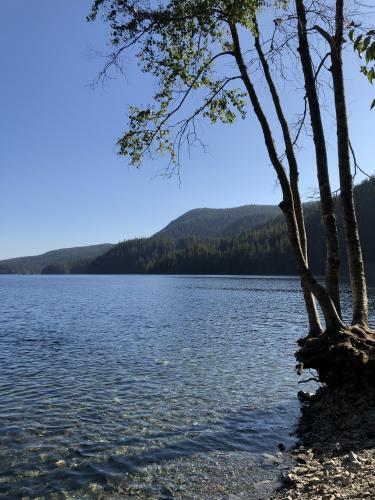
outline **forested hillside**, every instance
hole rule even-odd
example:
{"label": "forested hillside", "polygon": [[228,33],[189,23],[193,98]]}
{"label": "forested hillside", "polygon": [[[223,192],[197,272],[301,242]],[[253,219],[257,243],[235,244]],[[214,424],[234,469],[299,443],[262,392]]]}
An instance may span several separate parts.
{"label": "forested hillside", "polygon": [[[127,241],[115,245],[107,244],[51,251],[39,256],[5,260],[0,262],[0,273],[48,273],[52,274],[73,273],[124,274],[128,273],[195,274],[295,274],[295,267],[290,248],[284,220],[279,208],[275,206],[247,205],[242,207],[227,209],[198,209],[188,212],[172,222],[151,238],[141,238]],[[375,201],[374,180],[368,180],[355,187],[358,216],[367,270],[375,277],[375,238],[373,227],[375,216]],[[324,273],[325,253],[323,233],[319,203],[314,202],[305,204],[306,227],[309,240],[309,260],[313,272],[320,274]],[[340,203],[337,199],[337,214],[341,244],[343,249],[344,236]],[[342,252],[343,270],[346,262],[345,252]]]}
{"label": "forested hillside", "polygon": [[[151,238],[137,239],[118,244],[107,253],[95,260],[88,268],[89,273],[162,273],[195,274],[295,274],[295,266],[291,253],[283,216],[278,217],[257,227],[233,236],[204,238],[195,236],[176,238],[176,233],[169,233],[167,238],[163,231]],[[359,224],[363,243],[363,251],[368,269],[372,269],[375,262],[375,239],[372,228],[375,217],[375,204],[374,181],[370,180],[358,185],[355,190],[357,203]],[[324,272],[325,250],[319,203],[309,203],[305,205],[306,225],[309,241],[309,257],[312,270],[320,274]],[[342,249],[344,238],[340,203],[337,199],[337,215]],[[342,250],[343,269],[345,268],[346,256]]]}
{"label": "forested hillside", "polygon": [[[207,238],[232,235],[257,226],[276,217],[281,212],[277,206],[267,205],[248,205],[239,207],[223,209],[211,209],[207,208],[191,210],[169,224],[154,236],[176,240],[193,236]],[[25,257],[0,261],[0,273],[37,274],[52,274],[83,273],[87,272],[89,262],[107,252],[114,245],[108,244],[55,250],[38,256]],[[123,271],[117,271],[111,264],[112,272],[134,272],[127,271],[128,267],[132,267],[131,258],[126,255],[125,260],[129,261],[123,266],[120,262],[118,263]],[[139,245],[139,241],[146,243],[147,239],[142,240],[134,240],[134,248],[131,252],[144,252]],[[133,244],[129,242],[126,244],[132,246]],[[123,249],[121,243],[118,248]],[[133,271],[137,273],[146,271]]]}
{"label": "forested hillside", "polygon": [[85,271],[89,262],[108,251],[114,245],[110,244],[95,245],[80,247],[68,248],[50,251],[41,255],[17,258],[0,261],[0,273],[37,274],[54,274],[77,273]]}
{"label": "forested hillside", "polygon": [[230,236],[238,233],[242,231],[249,230],[275,218],[280,212],[279,207],[272,205],[247,205],[233,208],[219,209],[204,208],[191,210],[170,223],[154,236],[168,237],[174,240],[192,236],[204,238]]}

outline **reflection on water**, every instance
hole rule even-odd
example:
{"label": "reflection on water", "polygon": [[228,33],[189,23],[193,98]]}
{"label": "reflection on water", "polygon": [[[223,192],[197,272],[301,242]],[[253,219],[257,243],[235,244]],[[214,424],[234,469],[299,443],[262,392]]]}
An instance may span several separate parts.
{"label": "reflection on water", "polygon": [[87,498],[136,495],[140,497],[165,498],[194,496],[217,498],[232,493],[249,498],[266,498],[277,477],[276,471],[262,462],[262,452],[276,452],[278,442],[292,444],[290,433],[298,413],[296,399],[297,381],[293,371],[295,340],[307,331],[298,280],[291,279],[131,276],[0,276],[0,497],[45,496],[60,498]]}

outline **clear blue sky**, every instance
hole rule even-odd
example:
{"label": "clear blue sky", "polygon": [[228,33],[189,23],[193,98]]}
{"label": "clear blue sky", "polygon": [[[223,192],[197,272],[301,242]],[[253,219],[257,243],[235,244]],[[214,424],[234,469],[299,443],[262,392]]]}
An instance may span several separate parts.
{"label": "clear blue sky", "polygon": [[[0,144],[0,258],[37,254],[51,249],[107,242],[116,242],[125,238],[150,235],[187,210],[198,207],[229,207],[252,203],[275,204],[280,201],[280,193],[261,138],[258,124],[250,112],[246,121],[232,127],[205,127],[204,142],[209,146],[207,155],[198,150],[184,160],[181,187],[176,179],[166,180],[155,176],[163,163],[148,162],[139,170],[130,169],[125,159],[116,156],[115,141],[125,127],[127,106],[134,101],[139,102],[148,94],[150,84],[130,68],[126,79],[119,77],[93,92],[89,87],[104,62],[92,51],[106,52],[107,28],[99,22],[87,24],[85,17],[90,8],[91,0],[2,0],[0,22],[1,69],[0,90],[1,125]],[[350,55],[347,69],[352,138],[361,165],[371,173],[375,173],[374,150],[375,111],[369,113],[369,103],[375,91],[358,72],[358,62]],[[301,182],[303,195],[316,185],[313,152],[307,147],[301,155]],[[325,113],[329,135],[333,185],[337,184],[335,144],[332,110],[328,107]],[[291,118],[297,110],[295,94],[287,91],[283,97]]]}

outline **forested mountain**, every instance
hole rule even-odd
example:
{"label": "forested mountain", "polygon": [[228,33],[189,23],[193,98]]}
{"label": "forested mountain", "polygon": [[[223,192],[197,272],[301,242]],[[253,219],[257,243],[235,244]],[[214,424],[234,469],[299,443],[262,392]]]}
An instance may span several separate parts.
{"label": "forested mountain", "polygon": [[276,217],[280,213],[280,209],[276,206],[272,205],[246,205],[240,207],[221,209],[203,208],[191,210],[170,223],[155,235],[169,238],[175,240],[192,236],[205,238],[234,235],[242,231],[248,230],[260,225]]}
{"label": "forested mountain", "polygon": [[[198,274],[296,274],[295,267],[288,239],[285,222],[279,208],[275,206],[248,205],[243,207],[228,209],[198,209],[188,212],[171,223],[153,237],[130,240],[114,245],[108,244],[57,250],[39,256],[5,260],[0,262],[0,272],[23,273],[74,273],[123,274],[127,273]],[[358,217],[367,271],[375,277],[375,235],[373,229],[375,218],[375,202],[374,179],[362,183],[355,188]],[[320,209],[318,201],[305,204],[306,227],[309,240],[309,255],[310,265],[314,273],[323,274],[325,259],[325,248]],[[336,203],[341,246],[344,250],[344,236],[340,203],[339,198]],[[346,268],[346,255],[342,250],[342,269]]]}
{"label": "forested mountain", "polygon": [[[239,207],[223,209],[212,209],[206,208],[191,210],[169,224],[153,237],[161,237],[176,240],[193,236],[208,238],[216,236],[225,236],[235,234],[245,229],[250,229],[274,218],[281,211],[277,206],[267,205],[248,205]],[[51,274],[82,273],[86,272],[90,261],[104,254],[114,246],[110,244],[55,250],[38,256],[17,258],[0,261],[0,273],[37,274]],[[143,252],[139,246],[139,241],[148,241],[144,240],[134,240],[135,251]],[[117,272],[128,272],[125,264],[124,271]]]}
{"label": "forested mountain", "polygon": [[[200,274],[295,274],[295,267],[291,252],[283,216],[279,215],[274,219],[247,231],[231,236],[204,238],[195,236],[176,238],[176,232],[170,232],[167,237],[163,231],[151,238],[137,239],[118,244],[107,253],[92,262],[87,271],[93,273],[157,273]],[[375,236],[372,228],[375,218],[375,204],[374,181],[370,179],[355,187],[359,223],[367,269],[372,270],[375,266]],[[310,266],[314,272],[320,274],[324,273],[325,249],[319,202],[305,204],[306,225],[309,241],[309,254]],[[336,207],[342,251],[344,249],[344,236],[340,203],[338,198]],[[346,258],[344,250],[342,253],[343,269],[345,269]]]}
{"label": "forested mountain", "polygon": [[75,273],[84,271],[90,261],[107,252],[114,245],[110,244],[95,245],[62,249],[50,251],[41,255],[35,256],[17,258],[0,261],[0,273],[37,274],[54,274]]}

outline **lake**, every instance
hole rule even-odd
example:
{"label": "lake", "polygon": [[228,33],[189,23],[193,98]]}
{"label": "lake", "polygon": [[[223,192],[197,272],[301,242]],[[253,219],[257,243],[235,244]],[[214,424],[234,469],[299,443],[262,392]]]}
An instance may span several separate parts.
{"label": "lake", "polygon": [[[277,454],[279,444],[293,445],[293,430],[300,412],[296,394],[301,387],[294,371],[296,340],[308,332],[299,280],[292,278],[259,277],[139,276],[4,276],[0,278],[0,497],[99,498],[111,497],[168,498],[224,498],[230,494],[245,498],[267,498],[278,479],[278,470],[268,462],[263,453]],[[371,291],[372,309],[375,294]]]}

